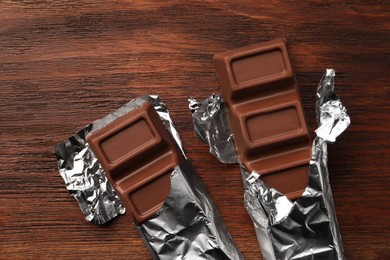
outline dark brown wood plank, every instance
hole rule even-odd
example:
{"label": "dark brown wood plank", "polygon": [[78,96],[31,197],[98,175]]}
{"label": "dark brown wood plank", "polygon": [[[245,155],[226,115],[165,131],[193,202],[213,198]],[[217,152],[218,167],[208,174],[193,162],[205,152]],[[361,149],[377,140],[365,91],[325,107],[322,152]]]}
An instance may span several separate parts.
{"label": "dark brown wood plank", "polygon": [[295,69],[310,129],[315,130],[314,102],[316,84],[327,67],[335,68],[337,89],[352,118],[352,125],[329,150],[329,168],[335,203],[347,257],[351,259],[390,259],[390,205],[389,164],[390,140],[389,77],[390,7],[387,1],[262,1],[172,1],[118,1],[0,1],[0,242],[0,259],[29,258],[37,259],[82,257],[88,259],[110,256],[120,259],[148,259],[149,255],[128,217],[122,216],[106,226],[94,226],[85,221],[75,201],[69,196],[57,171],[53,151],[56,144],[87,124],[105,115],[133,98],[147,93],[160,95],[168,104],[189,156],[212,195],[233,237],[247,259],[260,259],[260,253],[251,221],[243,206],[242,182],[236,165],[221,165],[208,153],[208,149],[194,135],[186,98],[190,96],[202,99],[214,92],[220,92],[212,61],[215,53],[279,37],[286,37],[292,62]]}

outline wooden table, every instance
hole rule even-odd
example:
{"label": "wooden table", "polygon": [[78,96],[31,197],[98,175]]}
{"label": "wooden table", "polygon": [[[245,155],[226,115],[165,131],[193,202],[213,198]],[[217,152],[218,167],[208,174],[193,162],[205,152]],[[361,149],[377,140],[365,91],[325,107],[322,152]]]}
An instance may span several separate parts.
{"label": "wooden table", "polygon": [[167,103],[184,143],[188,155],[213,197],[234,239],[247,259],[260,259],[261,257],[251,220],[243,206],[243,187],[237,165],[221,165],[208,152],[208,148],[197,139],[192,128],[191,115],[187,108],[187,96],[202,99],[220,91],[212,60],[215,53],[279,37],[286,37],[292,62],[299,84],[308,124],[312,133],[316,126],[314,108],[316,86],[326,68],[335,68],[337,90],[352,119],[352,125],[329,150],[329,168],[335,203],[347,257],[351,259],[390,259],[390,191],[389,168],[390,136],[389,81],[390,5],[384,1],[316,1],[309,3],[277,1],[176,1],[135,2],[118,0],[97,2],[89,1],[0,1],[0,251],[0,259],[43,259],[64,258],[103,259],[107,257],[118,259],[148,259],[149,255],[128,216],[121,216],[107,226],[96,226],[86,222],[74,199],[70,197],[58,172],[53,152],[55,145],[89,123],[107,114],[135,97],[145,94],[158,94]]}

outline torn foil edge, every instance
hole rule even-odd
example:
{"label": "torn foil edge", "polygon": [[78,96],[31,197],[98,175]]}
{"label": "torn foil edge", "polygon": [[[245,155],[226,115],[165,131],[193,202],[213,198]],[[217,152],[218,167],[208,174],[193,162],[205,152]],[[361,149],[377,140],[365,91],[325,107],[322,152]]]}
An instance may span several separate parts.
{"label": "torn foil edge", "polygon": [[97,159],[91,150],[86,140],[87,135],[103,127],[118,118],[142,105],[146,102],[150,102],[156,110],[164,124],[174,139],[183,155],[186,159],[179,136],[173,124],[166,106],[157,96],[150,95],[150,96],[145,95],[131,101],[115,111],[87,126],[69,138],[58,144],[54,152],[57,158],[57,163],[60,174],[65,182],[66,187],[68,191],[77,201],[87,221],[96,224],[103,224],[114,218],[119,214],[124,214],[126,210],[106,177],[104,172]]}
{"label": "torn foil edge", "polygon": [[[331,189],[328,176],[327,161],[327,142],[332,142],[350,125],[350,119],[345,108],[338,97],[334,89],[334,82],[335,72],[331,69],[327,69],[317,88],[317,96],[316,107],[318,126],[317,137],[313,142],[310,169],[309,184],[301,198],[295,202],[291,202],[284,196],[274,189],[269,187],[259,179],[259,174],[255,172],[249,173],[242,164],[240,167],[245,189],[244,194],[245,205],[253,221],[264,259],[312,259],[316,257],[336,259],[344,259],[343,247],[336,216]],[[227,143],[226,136],[233,142],[228,124],[215,126],[214,116],[218,110],[225,110],[218,114],[227,116],[226,109],[220,96],[214,95],[202,102],[191,99],[190,104],[196,135],[203,141],[209,144],[211,153],[222,162],[228,161],[233,162],[237,157],[234,146],[230,145],[224,146],[220,144]],[[221,158],[218,154],[236,154],[233,158]],[[209,132],[215,129],[225,129],[224,134],[219,131]],[[228,122],[226,118],[218,121]],[[222,153],[215,151],[228,150]],[[207,111],[212,111],[209,115]]]}
{"label": "torn foil edge", "polygon": [[[236,246],[208,192],[189,162],[185,160],[183,164],[177,165],[171,175],[171,190],[162,207],[154,217],[137,227],[142,238],[155,259],[244,259]],[[174,126],[166,106],[158,97],[149,95],[137,98],[131,101],[119,109],[87,126],[76,134],[58,145],[55,152],[57,157],[60,174],[64,178],[68,191],[75,197],[87,220],[96,224],[102,224],[110,220],[119,214],[124,214],[125,210],[123,206],[106,177],[104,172],[93,153],[89,148],[86,138],[88,134],[101,128],[120,117],[142,105],[146,102],[150,102],[157,112],[182,153],[183,157],[187,159],[185,155],[180,137]]]}
{"label": "torn foil edge", "polygon": [[[333,203],[328,177],[328,173],[325,162],[326,158],[326,143],[320,138],[316,138],[313,143],[313,155],[310,166],[309,184],[301,198],[294,202],[289,201],[286,196],[284,196],[274,189],[267,186],[259,179],[245,185],[245,205],[256,227],[262,225],[254,215],[261,211],[266,217],[266,221],[262,220],[268,228],[265,235],[258,238],[262,253],[268,255],[267,259],[344,259],[343,247]],[[243,166],[241,169],[244,175],[250,179],[255,174],[259,176],[257,173],[249,173]],[[266,237],[270,241],[263,241]]]}

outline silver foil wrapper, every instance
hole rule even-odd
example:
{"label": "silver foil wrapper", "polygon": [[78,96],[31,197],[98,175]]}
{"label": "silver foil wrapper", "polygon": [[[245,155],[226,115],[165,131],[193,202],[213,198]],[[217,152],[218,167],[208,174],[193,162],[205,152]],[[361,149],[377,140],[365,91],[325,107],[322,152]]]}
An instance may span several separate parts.
{"label": "silver foil wrapper", "polygon": [[55,150],[59,172],[65,182],[66,187],[68,191],[77,201],[87,221],[96,224],[103,224],[114,218],[119,214],[125,214],[125,209],[110,183],[106,177],[104,171],[101,167],[86,141],[86,136],[95,128],[94,123],[87,126],[68,139],[58,144]]}
{"label": "silver foil wrapper", "polygon": [[[345,108],[338,97],[334,89],[334,81],[335,73],[333,69],[328,69],[318,85],[316,108],[318,125],[317,136],[313,142],[310,168],[309,183],[301,198],[293,202],[273,188],[269,187],[259,178],[261,173],[253,172],[248,172],[244,166],[240,164],[241,173],[244,183],[244,203],[253,221],[258,239],[264,259],[345,259],[341,237],[337,221],[329,179],[327,164],[327,142],[332,142],[350,125],[350,119]],[[210,151],[220,162],[233,161],[238,157],[225,158],[219,158],[218,154],[235,154],[235,148],[230,145],[223,147],[219,144],[226,143],[226,136],[231,140],[231,132],[227,125],[213,126],[216,122],[213,118],[216,113],[214,110],[226,109],[221,98],[215,94],[208,99],[199,103],[194,100],[190,100],[190,108],[194,103],[202,111],[213,111],[213,114],[201,113],[203,119],[199,120],[197,110],[192,110],[194,129],[202,141],[206,140],[210,147]],[[219,129],[219,132],[209,133],[210,129]],[[225,129],[226,133],[220,134],[220,129]],[[227,116],[226,110],[219,113]],[[209,104],[217,104],[209,109]],[[219,122],[227,122],[228,119],[223,119]],[[230,151],[219,152],[226,149]],[[200,121],[202,126],[197,126]]]}
{"label": "silver foil wrapper", "polygon": [[350,119],[344,106],[343,106],[334,89],[334,85],[335,71],[331,69],[327,69],[325,74],[321,80],[319,84],[317,89],[316,112],[318,127],[316,131],[317,136],[321,138],[327,142],[335,142],[336,138],[348,127],[350,123]]}
{"label": "silver foil wrapper", "polygon": [[186,161],[175,168],[171,176],[171,190],[169,195],[162,208],[156,217],[144,222],[139,228],[154,255],[155,259],[162,259],[166,260],[177,259],[243,259],[221,218],[208,192],[189,162]]}
{"label": "silver foil wrapper", "polygon": [[[142,238],[155,259],[243,259],[221,218],[208,192],[188,161],[184,160],[182,164],[177,166],[171,175],[171,190],[163,206],[155,216],[137,227]],[[159,115],[165,126],[175,141],[184,158],[187,159],[185,155],[180,137],[173,124],[166,106],[158,97],[149,95],[140,97],[133,100],[109,115],[87,126],[73,136],[57,145],[55,152],[60,173],[64,180],[68,190],[76,199],[87,220],[96,224],[102,224],[114,218],[119,214],[125,213],[125,209],[105,175],[104,171],[86,142],[86,136],[142,105],[146,102],[150,102]]]}
{"label": "silver foil wrapper", "polygon": [[193,117],[195,132],[200,140],[209,145],[209,152],[219,159],[222,163],[238,163],[238,158],[234,146],[232,135],[229,126],[228,118],[226,112],[225,105],[221,97],[213,94],[211,97],[203,102],[197,102],[195,99],[189,98],[189,107],[192,113]]}

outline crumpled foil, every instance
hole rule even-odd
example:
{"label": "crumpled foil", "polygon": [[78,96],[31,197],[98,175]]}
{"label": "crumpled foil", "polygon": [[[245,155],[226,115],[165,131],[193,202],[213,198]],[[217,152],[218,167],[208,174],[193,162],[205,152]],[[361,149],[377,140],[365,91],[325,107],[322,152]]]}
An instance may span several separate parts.
{"label": "crumpled foil", "polygon": [[104,171],[86,142],[86,137],[94,127],[94,123],[87,126],[68,139],[58,144],[55,150],[59,172],[65,182],[66,187],[68,191],[77,201],[87,221],[96,224],[103,224],[114,218],[119,214],[125,214],[125,209],[110,183],[105,175]]}
{"label": "crumpled foil", "polygon": [[317,90],[316,111],[317,122],[319,127],[316,130],[317,136],[328,142],[335,142],[337,136],[338,136],[348,127],[350,123],[350,119],[346,112],[345,106],[343,106],[334,89],[334,82],[335,72],[331,69],[327,69],[325,74],[319,85]]}
{"label": "crumpled foil", "polygon": [[199,139],[210,146],[209,152],[219,159],[222,163],[238,163],[238,158],[234,146],[233,138],[229,126],[227,114],[222,98],[218,95],[213,94],[211,97],[203,102],[197,102],[195,99],[189,98],[189,107],[193,115],[193,117],[195,132]]}
{"label": "crumpled foil", "polygon": [[189,162],[185,162],[176,167],[171,176],[171,189],[166,201],[157,216],[143,223],[139,228],[154,255],[155,259],[162,259],[166,260],[177,259],[243,259],[243,257],[237,248],[221,218],[212,200],[210,195]]}
{"label": "crumpled foil", "polygon": [[[258,239],[264,259],[345,259],[341,237],[337,221],[329,179],[327,164],[327,142],[332,142],[350,125],[350,119],[345,108],[338,97],[334,89],[334,81],[335,73],[333,69],[328,69],[318,85],[316,108],[318,125],[317,136],[313,142],[310,168],[309,183],[301,198],[293,202],[273,188],[267,186],[259,177],[261,173],[253,172],[249,173],[241,163],[240,168],[245,187],[244,196],[244,203],[253,221]],[[215,149],[221,150],[230,149],[226,154],[233,153],[231,145],[223,147],[219,144],[226,142],[225,138],[231,134],[230,130],[227,126],[207,127],[207,124],[215,124],[213,117],[215,110],[222,109],[226,110],[222,100],[218,95],[213,95],[208,99],[196,105],[204,111],[213,111],[213,114],[202,113],[202,127],[198,127],[197,111],[192,111],[194,126],[197,135],[208,141],[211,151]],[[218,132],[208,133],[209,129],[226,129],[222,136]],[[229,161],[229,158],[215,157],[222,162]],[[211,108],[203,108],[215,103],[219,104]],[[237,157],[231,157],[231,162]],[[212,140],[206,137],[213,136]],[[220,153],[210,152],[215,155]],[[220,113],[226,115],[226,111]],[[197,101],[191,100],[192,104]]]}
{"label": "crumpled foil", "polygon": [[[171,190],[161,210],[152,218],[146,221],[138,227],[139,232],[155,259],[243,259],[221,218],[209,194],[187,160],[177,166],[171,175]],[[75,197],[87,220],[93,223],[102,224],[125,212],[124,208],[105,175],[104,171],[86,142],[86,136],[147,102],[151,103],[159,115],[165,126],[175,141],[183,156],[186,159],[180,137],[173,124],[166,106],[158,97],[149,95],[136,98],[119,109],[103,118],[96,121],[83,129],[73,136],[57,145],[55,152],[60,173],[66,184],[68,191]]]}

